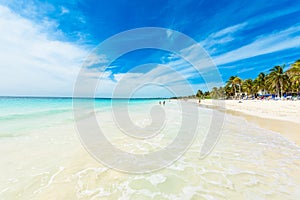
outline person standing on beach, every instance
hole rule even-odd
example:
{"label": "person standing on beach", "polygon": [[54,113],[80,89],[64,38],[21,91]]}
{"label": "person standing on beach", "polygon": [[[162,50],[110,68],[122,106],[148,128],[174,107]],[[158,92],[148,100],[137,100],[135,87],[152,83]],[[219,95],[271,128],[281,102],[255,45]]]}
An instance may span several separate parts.
{"label": "person standing on beach", "polygon": [[163,101],[163,105],[165,105],[165,101]]}

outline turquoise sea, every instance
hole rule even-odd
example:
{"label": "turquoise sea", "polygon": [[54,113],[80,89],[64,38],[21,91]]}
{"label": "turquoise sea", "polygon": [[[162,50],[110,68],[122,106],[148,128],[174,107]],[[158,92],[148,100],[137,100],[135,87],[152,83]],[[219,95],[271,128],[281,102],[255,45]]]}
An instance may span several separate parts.
{"label": "turquoise sea", "polygon": [[[73,114],[73,98],[33,97],[0,97],[0,137],[6,137],[13,136],[29,131],[45,127],[49,127],[60,124],[73,122],[74,119]],[[146,103],[158,103],[162,99],[148,99],[150,98],[142,99],[122,99],[98,98],[92,99],[82,98],[75,101],[90,102],[94,104],[95,112],[99,112],[111,109],[112,101],[114,102],[114,105],[128,103],[129,106],[135,106]]]}
{"label": "turquoise sea", "polygon": [[[113,100],[116,106],[129,102],[121,99],[76,99],[82,102],[93,102],[98,123],[108,140],[117,148],[132,153],[146,153],[162,149],[170,143],[180,128],[182,112],[179,103],[193,105],[192,109],[197,109],[199,121],[196,137],[183,156],[163,169],[148,173],[132,174],[112,169],[94,159],[83,146],[76,131],[73,115],[72,98],[66,98],[0,97],[0,199],[123,199],[155,199],[159,200],[170,199],[174,200],[193,199],[299,199],[300,171],[300,147],[276,133],[248,122],[242,117],[226,114],[223,121],[217,121],[211,124],[213,109],[201,107],[194,101],[166,100],[166,105],[161,107],[165,113],[165,123],[161,133],[149,139],[139,140],[125,135],[114,122],[111,106]],[[150,110],[163,99],[130,99],[129,104],[130,118],[137,126],[144,127],[151,123]],[[222,136],[213,150],[206,158],[200,158],[200,151],[206,134],[211,126],[215,127],[218,123],[222,123]],[[103,151],[104,155],[115,157],[108,151]]]}

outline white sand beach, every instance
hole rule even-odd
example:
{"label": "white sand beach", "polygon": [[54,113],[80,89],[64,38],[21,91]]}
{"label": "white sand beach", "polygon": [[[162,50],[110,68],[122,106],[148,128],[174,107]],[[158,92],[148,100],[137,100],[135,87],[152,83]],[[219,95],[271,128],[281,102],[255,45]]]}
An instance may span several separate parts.
{"label": "white sand beach", "polygon": [[[251,115],[264,118],[284,120],[293,122],[300,123],[300,101],[290,101],[258,100],[241,100],[239,104],[239,100],[226,100],[224,105],[226,109],[231,110],[242,112]],[[201,100],[202,105],[214,106],[218,105],[221,106],[220,100],[211,100],[205,99],[207,100]]]}
{"label": "white sand beach", "polygon": [[[282,134],[289,139],[300,145],[300,101],[293,101],[255,100],[216,100],[206,99],[201,101],[201,105],[212,107],[217,107],[224,110],[225,109],[227,113],[237,115],[246,114],[242,116],[250,121],[260,125],[264,128],[278,132]],[[189,101],[199,102],[196,100],[191,100]]]}

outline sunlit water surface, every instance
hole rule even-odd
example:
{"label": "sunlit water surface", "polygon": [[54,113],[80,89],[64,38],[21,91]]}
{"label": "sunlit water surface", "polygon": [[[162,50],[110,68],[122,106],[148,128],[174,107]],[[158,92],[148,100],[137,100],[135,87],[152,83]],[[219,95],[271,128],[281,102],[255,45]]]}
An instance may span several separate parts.
{"label": "sunlit water surface", "polygon": [[[130,174],[110,169],[95,160],[82,146],[74,124],[72,106],[72,99],[64,98],[0,98],[0,171],[0,199],[300,199],[300,147],[282,137],[280,134],[259,128],[255,124],[251,124],[239,117],[226,115],[224,121],[213,123],[223,123],[222,135],[214,150],[204,159],[200,159],[200,150],[206,135],[211,124],[212,110],[198,107],[195,103],[195,109],[199,109],[199,119],[197,136],[188,150],[182,157],[171,165],[161,170],[145,174]],[[120,149],[133,153],[148,153],[165,147],[175,138],[181,125],[181,108],[177,100],[167,101],[163,108],[166,115],[166,119],[162,132],[155,137],[143,141],[131,138],[123,134],[115,123],[109,99],[98,99],[95,103],[95,110],[100,128],[110,142]],[[150,111],[153,106],[158,105],[158,100],[131,100],[129,107],[129,114],[134,124],[141,127],[145,127],[151,123]]]}

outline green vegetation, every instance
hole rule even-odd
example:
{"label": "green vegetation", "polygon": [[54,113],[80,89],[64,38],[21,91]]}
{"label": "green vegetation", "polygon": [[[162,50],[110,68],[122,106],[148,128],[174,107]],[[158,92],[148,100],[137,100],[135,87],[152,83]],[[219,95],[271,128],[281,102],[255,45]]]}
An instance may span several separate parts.
{"label": "green vegetation", "polygon": [[259,94],[262,95],[269,94],[273,94],[278,96],[276,97],[281,97],[285,94],[289,94],[298,95],[300,92],[300,60],[298,60],[294,63],[293,63],[289,69],[285,71],[285,65],[281,66],[275,66],[269,70],[269,74],[261,73],[253,80],[249,79],[242,80],[239,76],[231,76],[227,81],[225,86],[219,88],[215,87],[209,92],[204,93],[199,89],[196,96],[200,98],[226,99],[239,99],[243,96],[250,97],[255,97]]}

